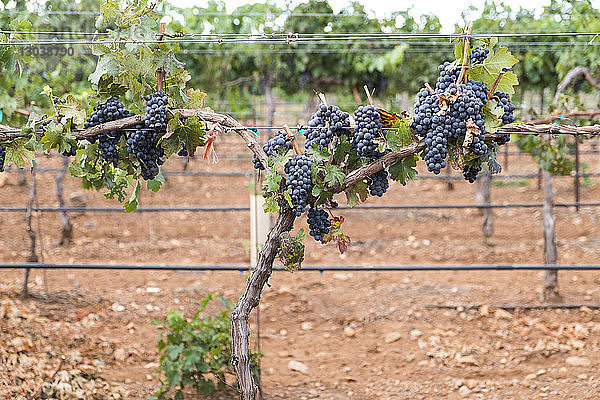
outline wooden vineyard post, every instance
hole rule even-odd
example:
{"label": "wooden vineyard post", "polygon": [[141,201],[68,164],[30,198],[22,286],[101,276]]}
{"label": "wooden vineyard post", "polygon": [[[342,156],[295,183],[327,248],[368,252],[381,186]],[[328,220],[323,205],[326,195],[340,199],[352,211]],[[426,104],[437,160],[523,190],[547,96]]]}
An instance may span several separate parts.
{"label": "wooden vineyard post", "polygon": [[[157,91],[159,91],[163,90],[164,82],[164,71],[163,67],[160,67],[157,71]],[[160,24],[158,41],[160,42],[164,41],[164,36],[166,28],[166,23],[162,22]]]}
{"label": "wooden vineyard post", "polygon": [[[30,240],[30,254],[26,262],[35,263],[39,262],[36,252],[36,234],[32,226],[32,217],[34,202],[36,197],[37,187],[36,170],[33,166],[29,200],[27,205],[26,214],[26,220],[27,230]],[[30,268],[26,268],[23,275],[22,296],[26,298],[29,296],[28,287],[28,283],[30,272]]]}
{"label": "wooden vineyard post", "polygon": [[[543,219],[544,253],[545,265],[556,265],[558,261],[555,233],[555,221],[553,211],[553,194],[551,176],[547,169],[542,169],[542,175],[544,186]],[[542,296],[542,300],[549,301],[560,301],[561,297],[558,291],[558,270],[551,268],[544,271],[544,284]]]}
{"label": "wooden vineyard post", "polygon": [[264,199],[260,192],[260,182],[257,178],[255,181],[256,188],[250,193],[251,228],[250,261],[252,270],[256,267],[258,259],[258,254],[263,245],[271,226],[271,219],[269,214],[264,212],[263,206],[264,204]]}
{"label": "wooden vineyard post", "polygon": [[[489,169],[485,168],[483,172],[476,182],[477,186],[477,202],[482,205],[489,206],[491,203],[491,191],[490,187],[491,175]],[[491,244],[490,240],[493,234],[494,229],[493,216],[493,210],[489,207],[481,208],[481,214],[483,215],[482,230],[483,235],[487,244]]]}
{"label": "wooden vineyard post", "polygon": [[576,136],[574,137],[575,141],[575,168],[574,187],[575,195],[576,211],[579,212],[580,190],[580,168],[579,145],[579,140]]}

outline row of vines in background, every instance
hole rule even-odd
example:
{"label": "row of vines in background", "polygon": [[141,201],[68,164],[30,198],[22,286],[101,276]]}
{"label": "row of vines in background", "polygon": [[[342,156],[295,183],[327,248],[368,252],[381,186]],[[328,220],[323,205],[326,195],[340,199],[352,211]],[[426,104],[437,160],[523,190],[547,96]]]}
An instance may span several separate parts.
{"label": "row of vines in background", "polygon": [[[210,88],[213,100],[226,99],[233,102],[250,102],[251,94],[262,95],[273,90],[283,98],[307,101],[311,88],[317,87],[321,90],[340,95],[342,101],[355,100],[353,94],[365,83],[376,90],[376,94],[384,102],[400,93],[416,93],[423,81],[432,81],[437,73],[436,66],[444,61],[446,51],[433,44],[407,40],[400,44],[390,41],[377,41],[367,46],[356,42],[342,43],[338,42],[312,43],[294,46],[244,43],[232,44],[218,44],[204,43],[182,44],[178,58],[188,66],[191,87]],[[178,8],[164,1],[159,7],[160,14],[177,15],[168,25],[170,31],[214,33],[284,32],[309,33],[327,32],[390,33],[438,33],[442,26],[435,15],[416,16],[406,11],[392,13],[388,18],[376,19],[360,4],[354,3],[336,13],[326,0],[311,0],[290,9],[283,9],[272,4],[252,3],[240,7],[227,14],[224,2],[212,2],[206,7]],[[15,110],[28,107],[32,100],[45,111],[50,107],[48,100],[31,89],[48,83],[59,97],[68,92],[85,95],[88,88],[85,78],[94,71],[96,51],[74,45],[75,55],[38,56],[23,68],[30,73],[0,77],[0,86],[7,91],[0,92],[0,105],[9,121],[24,117],[13,114]],[[501,40],[510,44],[514,55],[522,61],[514,70],[521,78],[521,90],[537,92],[555,87],[569,70],[577,66],[589,67],[594,75],[599,55],[595,47],[588,46],[589,38],[567,37],[506,37]],[[480,11],[468,13],[475,32],[558,32],[599,31],[600,23],[594,15],[600,13],[589,1],[551,0],[541,14],[525,8],[513,9],[501,2],[486,1]],[[17,1],[11,13],[0,14],[0,26],[18,29],[18,19],[28,19],[36,31],[51,31],[60,25],[61,31],[92,32],[96,29],[94,14],[77,15],[43,14],[47,10],[96,11],[103,2],[96,0],[84,0],[75,4],[59,0],[52,0],[36,5],[32,14],[24,1]],[[587,92],[592,88],[584,79],[578,79],[574,88]],[[236,112],[248,112],[248,105],[238,104],[231,109]],[[5,41],[7,36],[0,33],[0,41]],[[401,64],[403,73],[395,73]],[[521,102],[517,92],[516,104]]]}

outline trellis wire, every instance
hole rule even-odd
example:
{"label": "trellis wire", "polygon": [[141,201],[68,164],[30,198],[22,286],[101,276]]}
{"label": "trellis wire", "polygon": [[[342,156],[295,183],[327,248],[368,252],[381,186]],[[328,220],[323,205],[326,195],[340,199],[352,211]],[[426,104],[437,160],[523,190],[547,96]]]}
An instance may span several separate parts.
{"label": "trellis wire", "polygon": [[[504,37],[562,37],[595,36],[600,35],[600,32],[549,32],[523,33],[484,33],[467,35],[461,34],[410,34],[400,33],[396,34],[384,33],[339,33],[299,34],[295,33],[267,34],[193,34],[193,37],[208,37],[212,39],[192,39],[172,38],[164,41],[156,40],[133,40],[129,39],[92,41],[86,40],[24,41],[5,43],[0,44],[5,46],[44,45],[82,45],[105,44],[128,44],[189,43],[259,43],[276,44],[281,43],[288,44],[307,43],[319,40],[333,42],[338,41],[384,39],[392,40],[399,39],[426,38],[442,38],[455,39],[465,37],[475,38]],[[20,32],[25,34],[28,32]]]}
{"label": "trellis wire", "polygon": [[[509,271],[520,270],[545,270],[549,269],[566,270],[600,270],[600,265],[557,265],[551,264],[537,265],[519,265],[509,264],[487,265],[470,265],[465,265],[348,265],[304,265],[296,271],[312,272],[339,271],[368,272],[403,271],[466,271],[485,270]],[[29,263],[0,263],[0,269],[24,268],[41,269],[82,269],[95,270],[99,269],[112,270],[157,270],[180,271],[236,271],[243,272],[252,270],[249,265],[146,265],[124,264],[105,264]],[[274,271],[288,271],[282,266],[273,266]]]}
{"label": "trellis wire", "polygon": [[[543,207],[543,203],[515,203],[511,204],[457,204],[435,205],[412,204],[404,205],[362,205],[354,207],[346,206],[339,206],[331,210],[395,210],[442,209],[482,209],[495,208],[508,210],[512,208],[539,208]],[[250,211],[250,207],[238,206],[212,207],[208,206],[201,207],[197,206],[182,206],[178,207],[168,206],[156,206],[154,207],[143,207],[137,208],[134,212],[225,212]],[[48,212],[117,212],[125,212],[123,208],[117,207],[56,207],[43,206],[31,208],[33,211]],[[554,203],[553,206],[565,208],[572,207],[600,207],[600,202],[571,202],[569,203]],[[0,206],[0,212],[22,212],[28,209],[25,207]]]}

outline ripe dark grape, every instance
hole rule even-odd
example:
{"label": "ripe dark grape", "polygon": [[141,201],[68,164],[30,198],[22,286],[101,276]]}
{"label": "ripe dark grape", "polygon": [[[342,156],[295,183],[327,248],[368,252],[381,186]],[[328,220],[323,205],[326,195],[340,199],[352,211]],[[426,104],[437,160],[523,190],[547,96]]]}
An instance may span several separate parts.
{"label": "ripe dark grape", "polygon": [[352,146],[356,149],[358,156],[371,157],[375,156],[378,146],[373,140],[381,134],[382,123],[380,119],[380,113],[378,108],[372,105],[361,106],[354,112],[354,116],[356,123],[355,131],[352,140]]}
{"label": "ripe dark grape", "polygon": [[158,132],[165,132],[167,125],[167,113],[168,95],[163,91],[161,90],[151,95],[146,96],[146,113],[144,122],[146,127],[153,129]]}
{"label": "ripe dark grape", "polygon": [[489,53],[489,49],[487,48],[481,48],[477,47],[472,50],[471,55],[471,60],[472,64],[479,64],[483,62],[487,57]]}
{"label": "ripe dark grape", "polygon": [[144,129],[144,125],[135,125],[135,131],[127,138],[127,149],[129,153],[140,160],[141,164],[141,170],[142,178],[146,180],[152,179],[159,173],[159,167],[162,163],[161,157],[164,157],[164,151],[162,147],[158,145],[158,135],[154,130]]}
{"label": "ripe dark grape", "polygon": [[[269,157],[274,156],[282,155],[290,149],[292,148],[292,139],[288,138],[287,133],[283,131],[279,131],[275,133],[273,138],[269,139],[265,145],[263,146],[263,150]],[[263,170],[264,168],[262,164],[256,156],[255,154],[252,161],[255,169]]]}
{"label": "ripe dark grape", "polygon": [[68,151],[62,152],[62,155],[68,157],[72,156],[76,156],[77,148],[77,146],[72,144],[71,143],[70,148]]}
{"label": "ripe dark grape", "polygon": [[511,102],[510,96],[506,93],[496,92],[493,97],[497,100],[499,105],[501,105],[504,109],[504,113],[502,116],[502,120],[503,124],[508,124],[513,123],[515,119],[514,114],[515,106]]}
{"label": "ripe dark grape", "polygon": [[482,156],[486,154],[488,150],[487,144],[484,141],[485,137],[483,134],[481,134],[473,136],[473,140],[469,148],[474,155],[478,156]]}
{"label": "ripe dark grape", "polygon": [[436,130],[435,132],[430,132],[426,135],[425,140],[426,146],[424,159],[426,163],[429,172],[436,174],[436,175],[440,173],[441,169],[446,167],[446,163],[445,159],[448,153],[447,148],[447,140],[443,131]]}
{"label": "ripe dark grape", "polygon": [[337,106],[327,106],[322,103],[316,113],[312,115],[307,125],[306,136],[305,149],[309,151],[315,143],[322,147],[327,147],[334,136],[339,136],[343,134],[348,134],[350,123],[349,114],[340,110]]}
{"label": "ripe dark grape", "polygon": [[437,80],[435,88],[436,90],[441,92],[446,90],[451,84],[455,84],[460,74],[460,68],[455,67],[451,62],[445,62],[438,67],[438,71],[440,72],[440,76]]}
{"label": "ripe dark grape", "polygon": [[368,186],[370,194],[374,196],[382,197],[389,187],[388,176],[388,172],[385,170],[381,170],[372,175],[368,179]]}
{"label": "ripe dark grape", "polygon": [[163,162],[161,158],[165,155],[163,148],[159,144],[160,134],[166,131],[168,95],[162,90],[145,97],[146,101],[146,109],[144,125],[137,125],[134,131],[127,140],[128,145],[127,150],[141,162],[141,175],[144,180],[149,180],[154,178],[159,172],[159,167]]}
{"label": "ripe dark grape", "polygon": [[4,171],[4,167],[6,150],[5,146],[0,145],[0,172],[2,172]]}
{"label": "ripe dark grape", "polygon": [[482,170],[481,166],[479,165],[474,166],[470,165],[465,165],[463,168],[463,178],[471,183],[474,183],[477,178],[478,173]]}
{"label": "ripe dark grape", "polygon": [[[107,122],[116,120],[134,115],[124,108],[123,104],[119,101],[117,96],[113,96],[104,103],[98,102],[91,115],[86,120],[83,128],[89,128]],[[118,150],[117,146],[120,139],[124,132],[122,131],[111,131],[98,135],[92,142],[97,139],[101,150],[102,157],[108,162],[116,165],[118,158]]]}
{"label": "ripe dark grape", "polygon": [[309,208],[307,221],[309,226],[309,234],[317,241],[321,241],[323,238],[329,231],[331,225],[331,221],[329,221],[327,212],[321,209],[318,209],[313,206]]}
{"label": "ripe dark grape", "polygon": [[291,190],[292,209],[297,217],[301,216],[306,209],[308,196],[312,193],[312,187],[311,172],[312,162],[306,155],[296,155],[286,163],[284,170],[287,175],[286,188]]}
{"label": "ripe dark grape", "polygon": [[432,118],[440,113],[439,101],[438,97],[429,93],[427,89],[423,88],[418,92],[417,101],[414,108],[415,116],[411,124],[411,128],[418,136],[423,137],[430,131]]}
{"label": "ripe dark grape", "polygon": [[[495,92],[493,98],[497,100],[499,105],[503,107],[504,111],[502,118],[502,123],[506,125],[514,122],[515,120],[514,114],[515,106],[511,102],[510,96],[508,94],[500,92]],[[502,145],[510,141],[510,134],[506,134],[493,140],[500,145]]]}
{"label": "ripe dark grape", "polygon": [[187,149],[185,143],[184,143],[182,148],[183,149],[179,150],[178,155],[182,157],[186,157],[189,156],[188,150]]}

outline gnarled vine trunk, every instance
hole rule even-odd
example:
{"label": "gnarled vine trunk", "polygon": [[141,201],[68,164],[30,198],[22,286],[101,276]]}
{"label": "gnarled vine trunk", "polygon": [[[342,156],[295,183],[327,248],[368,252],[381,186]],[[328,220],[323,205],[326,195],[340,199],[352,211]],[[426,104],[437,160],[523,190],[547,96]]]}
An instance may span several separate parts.
{"label": "gnarled vine trunk", "polygon": [[257,265],[247,282],[245,291],[232,312],[232,358],[231,362],[235,370],[242,400],[255,400],[259,398],[259,388],[252,375],[249,354],[249,334],[248,319],[251,311],[258,306],[263,288],[272,273],[272,266],[280,245],[279,238],[281,234],[292,229],[295,218],[294,212],[283,206],[274,226],[270,231],[264,246],[260,253]]}

